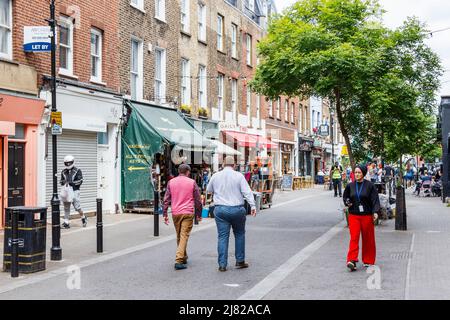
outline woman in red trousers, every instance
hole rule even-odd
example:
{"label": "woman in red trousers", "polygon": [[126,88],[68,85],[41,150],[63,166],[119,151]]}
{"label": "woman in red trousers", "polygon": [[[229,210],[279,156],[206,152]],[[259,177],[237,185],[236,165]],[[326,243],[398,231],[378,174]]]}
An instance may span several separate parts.
{"label": "woman in red trousers", "polygon": [[362,235],[362,260],[365,267],[375,264],[376,255],[375,232],[374,221],[377,219],[380,208],[380,204],[377,189],[370,181],[363,179],[367,173],[367,166],[360,165],[355,168],[355,177],[356,181],[348,184],[344,192],[343,197],[344,204],[349,208],[349,216],[348,216],[350,235],[350,241],[347,259],[347,267],[352,271],[356,271],[359,253],[359,243],[360,235]]}

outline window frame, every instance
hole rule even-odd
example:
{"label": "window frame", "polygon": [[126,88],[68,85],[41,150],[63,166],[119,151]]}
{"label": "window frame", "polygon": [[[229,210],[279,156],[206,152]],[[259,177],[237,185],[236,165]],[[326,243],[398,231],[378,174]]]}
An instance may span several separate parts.
{"label": "window frame", "polygon": [[181,82],[181,104],[190,105],[191,103],[191,97],[190,92],[191,88],[190,69],[190,63],[189,59],[183,58],[182,57],[181,62],[182,77]]}
{"label": "window frame", "polygon": [[260,128],[261,126],[261,97],[258,95],[256,95],[256,111],[257,127]]}
{"label": "window frame", "polygon": [[217,106],[219,114],[219,120],[223,120],[224,116],[224,95],[225,87],[224,83],[225,75],[219,72],[217,78]]}
{"label": "window frame", "polygon": [[67,58],[68,68],[61,67],[61,61],[59,61],[59,68],[58,73],[63,75],[72,76],[74,75],[74,47],[73,43],[74,31],[74,24],[73,20],[69,17],[65,16],[60,16],[58,23],[60,25],[64,25],[68,29],[69,35],[68,34],[69,45],[61,44],[61,37],[58,31],[58,37],[59,41],[58,44],[58,48],[61,53],[61,46],[68,49],[68,53]]}
{"label": "window frame", "polygon": [[231,101],[232,117],[233,121],[236,121],[237,119],[237,109],[238,91],[238,80],[234,78],[232,78],[231,85]]}
{"label": "window frame", "polygon": [[[138,101],[143,99],[143,41],[140,39],[135,37],[131,37],[131,42],[130,40],[131,45],[130,64],[130,94],[133,99]],[[138,43],[137,50],[137,71],[132,70],[133,64],[133,42]],[[135,96],[133,96],[132,78],[133,74],[137,75],[136,88]]]}
{"label": "window frame", "polygon": [[[144,1],[146,0],[130,0],[130,5],[135,8],[141,11],[144,11]],[[132,2],[135,1],[136,3]]]}
{"label": "window frame", "polygon": [[198,99],[199,107],[206,108],[208,103],[207,98],[207,67],[203,65],[199,64],[198,75],[199,80],[198,93]]}
{"label": "window frame", "polygon": [[249,86],[247,86],[246,90],[246,114],[248,118],[248,121],[250,128],[252,125],[251,106],[251,98],[252,98],[251,94],[251,90]]}
{"label": "window frame", "polygon": [[246,36],[246,62],[247,66],[252,66],[252,41],[253,43],[252,35],[251,35],[247,33]]}
{"label": "window frame", "polygon": [[294,124],[295,124],[295,102],[291,102],[290,117],[291,123]]}
{"label": "window frame", "polygon": [[281,97],[278,97],[276,104],[276,115],[278,120],[281,120]]}
{"label": "window frame", "polygon": [[[223,52],[224,52],[224,36],[225,38],[224,29],[224,20],[225,22],[224,16],[218,13],[217,16],[217,50]],[[220,25],[219,27],[219,23],[220,21]],[[219,34],[219,30],[220,28],[220,32]]]}
{"label": "window frame", "polygon": [[[91,49],[91,54],[90,52],[91,60],[91,76],[90,81],[92,82],[96,82],[101,83],[102,81],[102,75],[103,53],[103,32],[99,29],[95,28],[91,28],[91,38],[93,34],[97,36],[98,36],[98,52],[99,50],[98,56],[93,55],[92,52],[92,46]],[[97,76],[93,76],[92,71],[92,58],[95,57],[98,59],[97,64],[97,71],[98,75]]]}
{"label": "window frame", "polygon": [[198,3],[198,40],[201,41],[206,42],[207,33],[206,32],[206,4],[200,3]]}
{"label": "window frame", "polygon": [[273,118],[274,117],[273,108],[273,100],[268,100],[268,106],[269,106],[268,110],[269,110],[268,114],[270,118]]}
{"label": "window frame", "polygon": [[6,53],[2,52],[0,52],[0,58],[2,59],[13,60],[13,23],[12,4],[12,0],[8,0],[7,2],[8,6],[8,12],[9,24],[11,25],[2,25],[1,27],[5,29],[6,29],[7,35],[7,42],[8,40],[7,47],[7,51]]}
{"label": "window frame", "polygon": [[[181,18],[181,30],[186,33],[189,33],[190,31],[190,0],[181,0],[181,6],[180,10]],[[185,12],[182,11],[185,10]],[[183,7],[184,4],[184,9]]]}
{"label": "window frame", "polygon": [[288,123],[289,121],[288,115],[289,113],[289,100],[287,99],[285,100],[284,117],[284,121]]}
{"label": "window frame", "polygon": [[[163,22],[166,22],[166,11],[165,0],[155,0],[155,19],[159,20]],[[161,4],[161,8],[160,6]]]}
{"label": "window frame", "polygon": [[[167,64],[166,55],[166,49],[158,47],[156,48],[155,49],[155,63],[154,86],[154,101],[158,103],[162,104],[166,103],[166,62]],[[161,78],[157,78],[157,71],[158,53],[161,53]],[[157,85],[160,84],[160,86]]]}
{"label": "window frame", "polygon": [[238,26],[234,23],[232,23],[232,27],[231,46],[231,54],[232,58],[237,59],[238,59],[237,48],[238,29]]}

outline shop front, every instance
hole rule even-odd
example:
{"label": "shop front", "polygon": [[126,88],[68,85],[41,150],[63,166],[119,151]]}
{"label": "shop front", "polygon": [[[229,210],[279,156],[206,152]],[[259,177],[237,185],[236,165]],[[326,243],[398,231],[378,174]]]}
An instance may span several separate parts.
{"label": "shop front", "polygon": [[41,121],[44,110],[45,101],[32,97],[7,94],[0,93],[0,208],[0,225],[4,227],[4,208],[14,206],[37,206],[38,172],[37,160],[38,136],[38,126]]}
{"label": "shop front", "polygon": [[314,147],[314,139],[306,137],[299,135],[299,176],[313,176],[313,163],[314,161],[312,155],[312,151]]}

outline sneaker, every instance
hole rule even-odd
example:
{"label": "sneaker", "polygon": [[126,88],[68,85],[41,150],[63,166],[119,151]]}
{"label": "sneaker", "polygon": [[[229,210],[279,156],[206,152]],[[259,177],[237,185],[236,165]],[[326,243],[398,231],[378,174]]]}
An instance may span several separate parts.
{"label": "sneaker", "polygon": [[82,226],[85,227],[87,226],[87,217],[84,217],[80,220],[82,220]]}
{"label": "sneaker", "polygon": [[176,271],[177,270],[187,269],[187,266],[185,264],[179,263],[175,263],[174,267]]}
{"label": "sneaker", "polygon": [[65,229],[69,229],[70,227],[70,225],[64,222],[62,225],[63,228]]}
{"label": "sneaker", "polygon": [[356,269],[356,262],[354,261],[349,261],[347,264],[347,268],[349,268],[351,272],[355,271]]}
{"label": "sneaker", "polygon": [[236,268],[240,269],[247,268],[249,267],[248,262],[247,264],[244,260],[243,262],[236,262]]}
{"label": "sneaker", "polygon": [[217,269],[221,272],[223,272],[227,271],[227,268],[225,267],[219,267],[219,269]]}
{"label": "sneaker", "polygon": [[364,267],[367,268],[371,267],[372,266],[374,265],[370,264],[364,263]]}

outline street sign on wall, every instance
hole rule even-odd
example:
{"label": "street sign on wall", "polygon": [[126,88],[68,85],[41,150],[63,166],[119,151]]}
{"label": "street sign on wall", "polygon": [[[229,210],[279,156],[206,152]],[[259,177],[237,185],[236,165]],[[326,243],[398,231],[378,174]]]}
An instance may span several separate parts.
{"label": "street sign on wall", "polygon": [[51,127],[52,135],[61,135],[62,133],[62,112],[52,112],[51,115]]}
{"label": "street sign on wall", "polygon": [[23,47],[25,52],[51,52],[51,30],[50,26],[24,26],[24,40]]}

